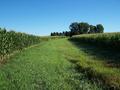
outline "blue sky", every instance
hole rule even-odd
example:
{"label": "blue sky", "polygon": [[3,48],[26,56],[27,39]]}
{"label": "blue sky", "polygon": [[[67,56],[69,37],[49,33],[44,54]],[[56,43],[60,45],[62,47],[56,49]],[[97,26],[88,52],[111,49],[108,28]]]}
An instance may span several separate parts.
{"label": "blue sky", "polygon": [[37,35],[49,35],[51,31],[52,32],[59,31],[57,32],[69,30],[69,25],[73,22],[78,22],[82,21],[87,22],[94,25],[99,24],[99,23],[104,25],[105,29],[105,32],[119,32],[120,30],[120,0],[0,0],[0,27],[4,27],[8,29],[10,29],[21,32],[24,32]]}

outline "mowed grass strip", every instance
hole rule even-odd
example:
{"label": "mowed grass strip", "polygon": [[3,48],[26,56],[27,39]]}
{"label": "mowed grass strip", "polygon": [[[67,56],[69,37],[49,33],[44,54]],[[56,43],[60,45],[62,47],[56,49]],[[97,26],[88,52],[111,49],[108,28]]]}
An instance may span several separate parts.
{"label": "mowed grass strip", "polygon": [[69,54],[73,56],[77,53],[77,55],[80,55],[79,50],[78,48],[77,48],[68,41],[66,40],[68,39],[58,39],[56,40],[51,40],[46,42],[42,42],[38,45],[34,47],[29,48],[21,51],[21,52],[16,54],[9,60],[4,64],[0,66],[0,90],[101,90],[101,88],[94,83],[92,83],[85,78],[84,74],[80,73],[78,73],[75,69],[75,64],[72,63],[68,61]]}

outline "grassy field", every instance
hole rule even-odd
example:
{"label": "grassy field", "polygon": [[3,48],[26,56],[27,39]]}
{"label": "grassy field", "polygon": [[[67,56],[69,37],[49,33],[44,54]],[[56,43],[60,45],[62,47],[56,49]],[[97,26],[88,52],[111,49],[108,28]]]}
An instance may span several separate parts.
{"label": "grassy field", "polygon": [[79,49],[82,54],[80,57],[79,55],[77,60],[76,57],[72,60],[76,60],[73,62],[77,62],[74,64],[77,64],[79,70],[82,70],[82,72],[86,73],[87,77],[92,81],[96,81],[96,83],[101,83],[107,88],[114,90],[120,90],[120,57],[119,47],[120,41],[120,33],[107,33],[103,34],[96,34],[86,35],[76,36],[70,39],[69,40]]}
{"label": "grassy field", "polygon": [[76,70],[76,65],[73,61],[78,59],[78,57],[81,57],[83,53],[73,44],[66,39],[59,39],[55,40],[50,40],[46,42],[42,42],[38,45],[34,47],[29,48],[21,51],[21,52],[16,54],[9,59],[5,64],[1,64],[0,67],[0,90],[100,90],[102,89],[100,85],[90,81],[86,77],[85,73],[78,72],[77,68]]}

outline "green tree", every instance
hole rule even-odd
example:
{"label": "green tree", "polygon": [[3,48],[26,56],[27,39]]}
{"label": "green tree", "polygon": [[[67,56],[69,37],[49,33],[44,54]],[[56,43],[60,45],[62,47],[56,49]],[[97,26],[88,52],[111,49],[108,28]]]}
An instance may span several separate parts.
{"label": "green tree", "polygon": [[89,33],[96,33],[97,31],[96,26],[92,25],[89,25]]}
{"label": "green tree", "polygon": [[102,24],[98,24],[96,25],[97,31],[97,33],[103,33],[104,32],[104,28]]}
{"label": "green tree", "polygon": [[89,29],[89,24],[85,22],[82,22],[78,24],[79,30],[80,35],[81,34],[84,34],[88,33]]}
{"label": "green tree", "polygon": [[73,23],[69,26],[69,27],[71,31],[71,34],[74,35],[79,34],[79,25],[78,27],[79,23],[75,22]]}

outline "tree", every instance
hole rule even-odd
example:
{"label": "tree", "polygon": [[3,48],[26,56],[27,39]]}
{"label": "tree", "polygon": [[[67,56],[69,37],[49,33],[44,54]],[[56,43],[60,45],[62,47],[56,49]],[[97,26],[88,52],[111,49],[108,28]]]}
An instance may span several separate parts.
{"label": "tree", "polygon": [[84,34],[91,33],[103,33],[104,32],[104,28],[102,24],[97,24],[96,26],[92,25],[90,25],[86,22],[74,22],[72,23],[71,23],[69,27],[70,31],[56,32],[51,33],[51,36],[68,36],[72,37],[74,35]]}
{"label": "tree", "polygon": [[96,26],[90,25],[89,26],[89,32],[87,33],[96,33],[97,31]]}
{"label": "tree", "polygon": [[69,26],[69,27],[71,31],[71,34],[74,35],[79,34],[79,28],[78,24],[80,23],[75,22],[73,23]]}
{"label": "tree", "polygon": [[65,36],[70,36],[70,32],[68,31],[66,31],[65,34]]}
{"label": "tree", "polygon": [[79,30],[80,35],[81,34],[84,34],[88,33],[89,29],[89,24],[84,22],[82,22],[78,24]]}
{"label": "tree", "polygon": [[56,34],[57,33],[53,32],[53,36],[56,36]]}
{"label": "tree", "polygon": [[52,32],[51,35],[52,36],[54,36]]}
{"label": "tree", "polygon": [[98,24],[96,25],[97,31],[97,33],[103,33],[104,32],[104,28],[102,24]]}

